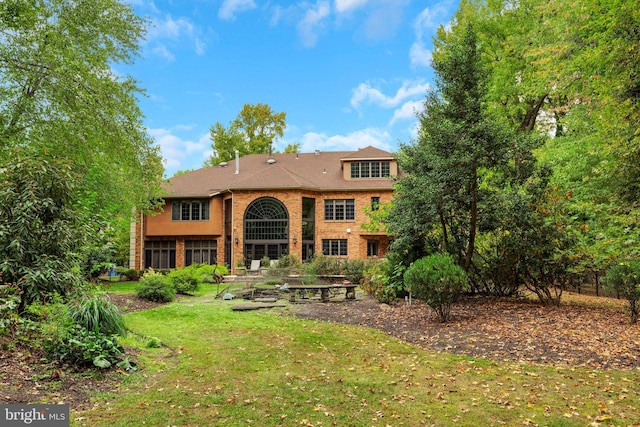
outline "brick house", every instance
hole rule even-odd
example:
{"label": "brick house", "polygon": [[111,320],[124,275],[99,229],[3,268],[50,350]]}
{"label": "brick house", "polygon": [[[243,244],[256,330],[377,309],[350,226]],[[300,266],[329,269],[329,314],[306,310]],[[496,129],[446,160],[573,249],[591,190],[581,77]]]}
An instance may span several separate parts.
{"label": "brick house", "polygon": [[397,163],[391,154],[372,146],[357,151],[301,153],[297,154],[253,154],[213,167],[196,170],[168,180],[164,207],[155,216],[143,215],[132,227],[130,267],[140,270],[147,268],[169,269],[201,262],[227,264],[233,272],[239,259],[249,266],[251,260],[269,257],[271,261],[290,254],[301,260],[308,260],[316,252],[343,258],[366,258],[385,256],[391,239],[384,233],[366,232],[361,225],[370,221],[363,207],[376,207],[392,199],[392,178],[398,175]]}

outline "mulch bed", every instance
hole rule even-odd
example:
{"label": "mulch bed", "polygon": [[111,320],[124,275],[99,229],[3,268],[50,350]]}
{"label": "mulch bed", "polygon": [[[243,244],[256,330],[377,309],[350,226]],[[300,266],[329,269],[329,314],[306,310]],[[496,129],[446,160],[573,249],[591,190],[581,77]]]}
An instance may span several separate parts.
{"label": "mulch bed", "polygon": [[357,324],[381,330],[390,335],[431,350],[494,360],[578,366],[599,369],[640,369],[640,324],[632,325],[622,308],[625,302],[616,300],[611,303],[620,309],[589,307],[578,305],[545,306],[530,300],[467,298],[452,307],[450,322],[440,323],[435,314],[426,304],[414,300],[409,307],[404,302],[392,305],[380,304],[368,296],[358,294],[359,300],[354,302],[296,305],[294,311],[298,317],[345,323]]}
{"label": "mulch bed", "polygon": [[[447,323],[440,323],[430,308],[418,301],[413,301],[410,307],[402,303],[392,305],[381,304],[359,291],[356,300],[322,303],[316,300],[291,305],[295,317],[361,325],[381,330],[390,335],[430,350],[501,361],[553,364],[563,366],[581,366],[597,369],[640,369],[640,325],[630,325],[626,314],[620,309],[564,305],[557,307],[542,306],[534,302],[475,298],[465,299],[453,307],[451,321]],[[21,403],[38,402],[46,396],[49,403],[67,403],[77,409],[90,404],[90,397],[97,392],[116,391],[123,374],[115,370],[105,371],[94,369],[82,372],[44,361],[42,350],[14,349],[0,351],[0,401],[7,403]],[[160,305],[128,295],[112,295],[111,300],[125,312],[149,309]],[[621,308],[624,301],[614,301]]]}

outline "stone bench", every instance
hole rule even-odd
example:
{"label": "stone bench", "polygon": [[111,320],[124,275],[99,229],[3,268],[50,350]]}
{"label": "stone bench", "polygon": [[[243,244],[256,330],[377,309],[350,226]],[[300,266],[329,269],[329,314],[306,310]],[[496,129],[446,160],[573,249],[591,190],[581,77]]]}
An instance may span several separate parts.
{"label": "stone bench", "polygon": [[318,284],[314,285],[294,284],[287,285],[290,292],[290,302],[295,302],[297,294],[302,294],[307,291],[320,291],[320,298],[322,302],[327,302],[329,299],[329,291],[333,289],[346,289],[345,299],[355,299],[355,292],[356,284],[346,283],[342,283],[338,284]]}

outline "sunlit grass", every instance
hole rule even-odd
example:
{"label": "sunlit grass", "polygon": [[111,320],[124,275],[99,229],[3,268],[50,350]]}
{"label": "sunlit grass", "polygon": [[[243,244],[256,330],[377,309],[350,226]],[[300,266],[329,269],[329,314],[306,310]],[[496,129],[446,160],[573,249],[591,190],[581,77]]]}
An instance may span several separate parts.
{"label": "sunlit grass", "polygon": [[135,281],[125,281],[121,282],[101,282],[99,285],[100,289],[106,292],[124,295],[129,294],[133,294],[139,282]]}
{"label": "sunlit grass", "polygon": [[[640,418],[640,371],[597,371],[581,368],[557,368],[487,361],[429,352],[365,327],[301,320],[282,315],[280,309],[269,311],[235,312],[230,309],[235,302],[214,300],[207,291],[198,297],[126,316],[127,327],[134,332],[124,343],[139,348],[142,371],[128,378],[117,394],[102,396],[92,409],[72,414],[72,425],[101,426],[179,425],[190,426],[302,425],[307,426],[412,426],[427,425],[446,426],[537,425],[573,426],[596,425],[629,425]],[[145,337],[158,337],[166,347],[151,350],[144,347]]]}

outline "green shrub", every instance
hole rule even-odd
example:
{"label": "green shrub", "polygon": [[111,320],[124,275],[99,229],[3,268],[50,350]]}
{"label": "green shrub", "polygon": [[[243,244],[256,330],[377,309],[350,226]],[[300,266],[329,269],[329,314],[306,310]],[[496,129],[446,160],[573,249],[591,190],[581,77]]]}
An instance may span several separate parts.
{"label": "green shrub", "polygon": [[316,254],[313,258],[309,263],[304,265],[304,269],[311,275],[338,275],[342,274],[343,268],[343,262],[341,259],[332,257],[325,256],[322,254]]}
{"label": "green shrub", "polygon": [[604,286],[608,289],[617,292],[627,300],[629,304],[628,308],[631,323],[635,324],[638,320],[640,313],[640,262],[636,261],[625,261],[612,266],[607,272],[604,278]]}
{"label": "green shrub", "polygon": [[6,335],[14,332],[14,329],[21,320],[18,314],[18,309],[21,300],[19,296],[19,292],[17,288],[8,286],[0,286],[0,335]]}
{"label": "green shrub", "polygon": [[40,150],[14,149],[11,153],[4,147],[0,178],[0,285],[17,286],[20,290],[19,313],[34,301],[44,301],[55,292],[65,295],[74,289],[80,280],[79,273],[73,268],[78,262],[78,254],[85,239],[88,228],[84,225],[82,211],[75,205],[81,180],[74,171],[75,166],[71,162]]}
{"label": "green shrub", "polygon": [[91,331],[99,332],[108,335],[115,335],[126,336],[126,330],[123,317],[118,307],[112,303],[110,299],[106,294],[98,293],[99,294],[89,295],[72,300],[69,304],[69,315],[74,322],[85,329]]}
{"label": "green shrub", "polygon": [[68,306],[59,294],[54,294],[50,301],[43,303],[37,301],[26,307],[23,318],[31,322],[37,326],[37,333],[33,334],[29,337],[31,347],[36,348],[43,348],[45,341],[54,342],[60,342],[62,338],[74,324],[68,312]]}
{"label": "green shrub", "polygon": [[196,272],[195,268],[188,267],[172,270],[167,276],[173,285],[177,293],[181,294],[190,295],[197,291],[202,281],[201,277]]}
{"label": "green shrub", "polygon": [[155,302],[170,302],[174,300],[176,293],[176,291],[170,280],[161,273],[150,270],[140,278],[139,284],[136,289],[136,296],[143,299]]}
{"label": "green shrub", "polygon": [[115,263],[114,249],[112,244],[106,244],[99,247],[93,247],[89,249],[83,254],[84,258],[84,261],[81,266],[82,272],[86,280],[96,278],[108,270]]}
{"label": "green shrub", "polygon": [[300,267],[301,265],[300,261],[293,255],[287,255],[278,259],[274,266],[273,267],[281,269],[287,268],[291,268]]}
{"label": "green shrub", "polygon": [[134,269],[130,269],[125,267],[116,267],[116,272],[120,274],[122,276],[126,277],[127,280],[132,281],[138,279],[138,271]]}
{"label": "green shrub", "polygon": [[197,277],[199,277],[202,283],[216,283],[213,277],[214,272],[222,276],[230,274],[226,266],[222,265],[196,264],[194,264],[185,268],[193,268]]}
{"label": "green shrub", "polygon": [[360,259],[356,259],[352,260],[348,259],[343,262],[343,274],[345,275],[345,279],[353,283],[359,284],[364,278],[364,272],[367,265],[367,261]]}
{"label": "green shrub", "polygon": [[95,331],[90,331],[79,325],[75,325],[58,341],[50,340],[45,346],[45,350],[50,358],[72,364],[84,366],[89,365],[93,365],[100,368],[106,368],[123,361],[124,350],[115,336],[108,336],[102,333]]}
{"label": "green shrub", "polygon": [[429,254],[426,250],[424,238],[417,239],[418,241],[411,239],[401,239],[393,240],[390,246],[390,251],[386,254],[385,259],[384,269],[387,279],[387,287],[394,289],[398,298],[402,298],[409,294],[407,289],[406,291],[404,280],[404,274],[407,268],[415,261]]}
{"label": "green shrub", "polygon": [[405,271],[404,276],[405,285],[416,298],[423,300],[436,312],[440,321],[445,322],[449,317],[451,306],[468,285],[468,280],[466,274],[454,261],[449,255],[437,253],[416,261]]}
{"label": "green shrub", "polygon": [[293,273],[292,269],[300,268],[303,264],[293,255],[287,255],[278,259],[273,265],[269,267],[268,276],[283,277]]}
{"label": "green shrub", "polygon": [[386,261],[378,261],[367,266],[367,267],[363,272],[363,278],[360,286],[362,290],[371,295],[380,302],[385,303],[389,303],[394,301],[398,298],[395,290],[389,283],[388,277],[385,271],[386,267]]}

